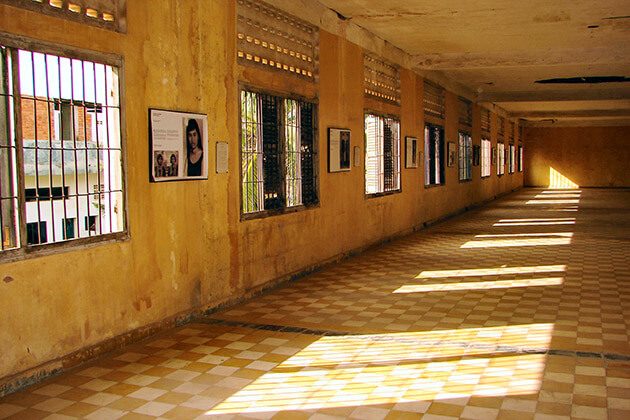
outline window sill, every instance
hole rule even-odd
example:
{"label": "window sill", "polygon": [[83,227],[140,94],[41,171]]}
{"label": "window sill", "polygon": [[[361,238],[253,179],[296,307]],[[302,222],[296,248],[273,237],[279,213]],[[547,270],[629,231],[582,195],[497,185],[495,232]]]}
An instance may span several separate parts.
{"label": "window sill", "polygon": [[389,191],[381,192],[377,193],[365,194],[365,198],[367,199],[374,198],[382,197],[396,194],[402,192],[402,189],[398,188],[400,189]]}
{"label": "window sill", "polygon": [[0,263],[5,263],[64,253],[117,242],[125,242],[131,239],[129,233],[125,231],[116,233],[69,240],[60,242],[37,245],[31,245],[21,248],[0,251]]}
{"label": "window sill", "polygon": [[425,183],[424,188],[427,189],[436,188],[445,186],[445,183],[441,183],[439,184],[432,184],[426,185]]}
{"label": "window sill", "polygon": [[472,182],[472,178],[468,179],[462,179],[464,180],[460,179],[459,182],[460,183],[467,183]]}
{"label": "window sill", "polygon": [[277,216],[288,214],[315,209],[320,207],[319,203],[311,205],[302,205],[290,207],[286,207],[281,209],[268,210],[264,210],[259,212],[245,213],[241,213],[240,220],[241,222]]}

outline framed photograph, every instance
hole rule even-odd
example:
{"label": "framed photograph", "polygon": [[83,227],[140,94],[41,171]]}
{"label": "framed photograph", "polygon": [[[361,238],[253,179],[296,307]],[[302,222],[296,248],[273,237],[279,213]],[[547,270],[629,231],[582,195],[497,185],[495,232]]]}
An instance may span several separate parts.
{"label": "framed photograph", "polygon": [[455,143],[451,142],[447,142],[447,155],[448,159],[447,164],[448,167],[451,167],[455,165],[457,160],[457,154],[456,147]]}
{"label": "framed photograph", "polygon": [[182,180],[208,179],[208,128],[207,115],[202,114],[156,109],[149,109],[149,149],[150,153],[149,164],[151,182],[158,182]]}
{"label": "framed photograph", "polygon": [[418,168],[418,142],[417,138],[406,136],[405,139],[405,147],[406,151],[405,158],[405,168]]}
{"label": "framed photograph", "polygon": [[473,148],[473,166],[479,166],[480,162],[480,158],[481,146],[477,145],[474,145]]}
{"label": "framed photograph", "polygon": [[349,129],[329,128],[328,131],[328,168],[329,172],[337,172],[350,171],[351,161],[350,136],[351,132]]}
{"label": "framed photograph", "polygon": [[497,152],[496,147],[492,147],[491,152],[491,166],[495,166],[497,163]]}

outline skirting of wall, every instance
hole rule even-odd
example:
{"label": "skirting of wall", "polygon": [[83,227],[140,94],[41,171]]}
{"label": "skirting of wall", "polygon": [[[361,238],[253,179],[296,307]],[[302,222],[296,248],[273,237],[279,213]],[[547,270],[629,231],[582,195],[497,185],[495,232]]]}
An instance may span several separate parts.
{"label": "skirting of wall", "polygon": [[78,367],[95,359],[172,328],[194,322],[220,310],[236,305],[292,281],[296,281],[312,273],[343,260],[362,253],[368,250],[453,218],[471,210],[476,209],[506,195],[521,189],[520,187],[497,195],[492,198],[475,203],[435,219],[421,223],[411,228],[400,231],[379,240],[373,243],[344,252],[290,274],[274,279],[256,287],[238,292],[238,297],[229,298],[201,309],[192,309],[167,318],[158,322],[147,325],[105,340],[94,345],[89,346],[22,372],[0,379],[0,397],[17,391]]}

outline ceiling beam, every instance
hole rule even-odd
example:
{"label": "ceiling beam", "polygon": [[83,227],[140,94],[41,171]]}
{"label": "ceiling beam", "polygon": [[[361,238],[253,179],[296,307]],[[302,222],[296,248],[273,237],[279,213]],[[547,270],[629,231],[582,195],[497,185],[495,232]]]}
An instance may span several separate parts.
{"label": "ceiling beam", "polygon": [[489,53],[440,53],[412,55],[411,60],[413,68],[420,70],[458,70],[492,68],[544,66],[596,65],[630,63],[630,57],[627,52],[627,47],[625,45],[618,47],[612,46],[605,48],[601,48],[539,51],[531,52],[516,52],[512,51]]}
{"label": "ceiling beam", "polygon": [[567,101],[612,100],[626,99],[630,98],[630,87],[622,87],[615,89],[593,89],[589,86],[585,86],[580,90],[550,90],[528,91],[487,92],[480,92],[477,97],[477,102],[527,102],[550,101]]}
{"label": "ceiling beam", "polygon": [[528,127],[573,127],[596,126],[630,126],[630,118],[623,118],[611,119],[602,118],[598,119],[577,119],[569,120],[571,119],[564,120],[560,119],[558,120],[554,119],[538,120],[520,120],[519,124]]}
{"label": "ceiling beam", "polygon": [[596,117],[630,117],[630,108],[626,109],[604,109],[582,110],[570,110],[548,111],[524,111],[510,112],[509,114],[510,118],[525,118],[523,119],[531,118],[536,119],[573,118]]}

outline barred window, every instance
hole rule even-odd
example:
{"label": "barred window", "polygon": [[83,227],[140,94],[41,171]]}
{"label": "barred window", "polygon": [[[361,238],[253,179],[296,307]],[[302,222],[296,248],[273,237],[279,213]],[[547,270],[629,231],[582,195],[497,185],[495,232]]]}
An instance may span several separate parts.
{"label": "barred window", "polygon": [[445,160],[444,155],[444,130],[441,126],[430,124],[426,124],[425,127],[425,184],[426,186],[443,184],[445,180],[444,173]]}
{"label": "barred window", "polygon": [[365,116],[365,132],[366,144],[365,165],[366,169],[365,182],[365,188],[366,194],[373,194],[396,191],[400,190],[400,124],[398,120],[393,118],[368,113]]}
{"label": "barred window", "polygon": [[481,143],[481,178],[488,177],[491,175],[491,140],[484,138],[482,138]]}
{"label": "barred window", "polygon": [[463,181],[472,180],[472,137],[467,133],[463,132],[459,132],[459,180]]}
{"label": "barred window", "polygon": [[498,142],[497,145],[497,174],[502,176],[505,172],[505,146],[503,142]]}
{"label": "barred window", "polygon": [[523,148],[520,144],[518,147],[518,171],[521,172],[523,171]]}
{"label": "barred window", "polygon": [[[118,76],[119,70],[115,65],[80,59],[78,54],[72,57],[10,47],[0,45],[0,98],[0,219],[1,251],[49,243],[104,236],[125,231],[124,193]],[[85,218],[93,221],[88,228],[75,222]],[[93,195],[92,185],[100,185],[99,194]]]}
{"label": "barred window", "polygon": [[265,211],[281,211],[287,208],[314,205],[318,203],[316,184],[315,159],[316,155],[315,130],[315,103],[243,90],[240,97],[241,119],[241,158],[242,214],[258,213]]}
{"label": "barred window", "polygon": [[122,32],[126,32],[126,0],[0,0],[0,3],[2,3],[78,22],[110,30]]}
{"label": "barred window", "polygon": [[515,145],[510,143],[508,147],[508,172],[511,174],[515,172],[515,163],[516,159],[515,152]]}

